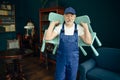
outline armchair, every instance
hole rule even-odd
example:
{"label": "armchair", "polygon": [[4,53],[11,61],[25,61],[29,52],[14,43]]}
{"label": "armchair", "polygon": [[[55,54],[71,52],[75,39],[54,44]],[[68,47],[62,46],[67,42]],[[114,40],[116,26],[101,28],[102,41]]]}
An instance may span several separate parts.
{"label": "armchair", "polygon": [[109,48],[101,47],[103,48],[98,48],[97,50],[100,55],[98,56],[94,56],[90,59],[84,62],[79,65],[80,79],[81,80],[120,80],[120,63],[119,65],[120,61],[120,49],[113,48]]}

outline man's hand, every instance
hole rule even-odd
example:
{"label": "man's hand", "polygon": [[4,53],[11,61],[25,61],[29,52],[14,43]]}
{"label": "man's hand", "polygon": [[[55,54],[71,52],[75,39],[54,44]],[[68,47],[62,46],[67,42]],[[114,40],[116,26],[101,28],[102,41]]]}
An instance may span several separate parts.
{"label": "man's hand", "polygon": [[80,25],[85,29],[88,29],[88,27],[87,23],[81,22],[80,21]]}
{"label": "man's hand", "polygon": [[59,23],[59,21],[52,21],[49,26],[47,32],[46,30],[45,40],[51,40],[57,36],[57,33],[54,32],[54,27],[58,25]]}
{"label": "man's hand", "polygon": [[87,23],[81,22],[80,24],[84,29],[84,35],[81,36],[81,37],[85,43],[90,45],[92,42],[92,38],[90,33],[89,30]]}
{"label": "man's hand", "polygon": [[51,24],[55,26],[59,25],[60,22],[58,21],[52,21]]}

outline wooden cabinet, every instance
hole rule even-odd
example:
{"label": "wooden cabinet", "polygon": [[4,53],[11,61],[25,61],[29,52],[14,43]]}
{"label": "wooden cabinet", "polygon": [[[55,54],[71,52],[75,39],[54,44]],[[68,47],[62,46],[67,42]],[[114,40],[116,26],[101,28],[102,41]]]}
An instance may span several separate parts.
{"label": "wooden cabinet", "polygon": [[40,43],[42,43],[43,36],[45,29],[47,29],[49,25],[48,16],[50,12],[55,12],[56,13],[63,14],[64,13],[64,9],[62,8],[56,7],[58,8],[44,8],[40,9],[40,14],[39,12],[40,21],[39,19],[40,23],[39,21],[40,25]]}
{"label": "wooden cabinet", "polygon": [[16,34],[15,21],[15,6],[13,4],[7,3],[0,3],[0,43],[1,47],[0,45],[0,50],[6,50],[7,48],[7,40],[15,39],[16,38]]}
{"label": "wooden cabinet", "polygon": [[[40,9],[39,17],[40,17],[40,20],[39,20],[40,22],[39,23],[40,23],[40,44],[42,44],[43,37],[45,29],[47,29],[49,25],[50,22],[48,21],[48,17],[50,12],[55,12],[55,13],[63,14],[64,13],[64,8],[59,8],[58,6],[57,8],[42,8],[42,9]],[[47,55],[47,53],[50,53],[49,50],[47,52],[45,51],[45,54],[43,55],[42,53],[40,53],[40,59],[42,61],[44,60],[46,61],[46,60],[54,63],[54,61],[52,61],[52,59],[48,58],[49,57],[49,55]],[[53,46],[47,45],[47,48],[49,48],[50,47],[51,48]],[[46,62],[46,63],[48,63]],[[46,55],[47,55],[47,56]],[[53,55],[54,56],[54,55]],[[47,59],[46,58],[47,58]]]}

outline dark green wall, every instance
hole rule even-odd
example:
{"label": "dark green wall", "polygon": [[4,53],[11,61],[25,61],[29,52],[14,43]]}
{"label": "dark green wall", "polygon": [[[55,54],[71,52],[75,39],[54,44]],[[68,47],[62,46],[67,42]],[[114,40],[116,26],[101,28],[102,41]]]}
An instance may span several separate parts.
{"label": "dark green wall", "polygon": [[[91,20],[91,24],[94,31],[98,33],[97,34],[100,40],[102,41],[103,45],[104,46],[109,47],[113,47],[120,48],[120,35],[119,31],[120,27],[119,25],[120,11],[119,7],[120,3],[118,0],[91,0],[93,1],[89,0],[62,0],[62,4],[61,5],[65,7],[71,6],[75,8],[77,12],[77,14],[78,16],[83,15],[87,15],[89,16]],[[63,3],[64,2],[66,3]]]}
{"label": "dark green wall", "polygon": [[[94,0],[90,1],[86,0],[82,1],[78,0],[75,1],[71,0],[68,2],[66,1],[67,6],[64,7],[66,7],[71,6],[75,8],[77,12],[78,17],[80,15],[89,15],[91,20],[91,24],[93,28],[94,31],[97,32],[98,37],[99,37],[103,44],[103,46],[110,47],[115,47],[120,48],[120,47],[119,43],[120,44],[119,40],[120,42],[119,29],[120,29],[119,24],[118,24],[120,20],[118,19],[120,18],[119,13],[120,15],[119,6],[120,5],[119,2],[116,0]],[[65,4],[64,2],[63,6]]]}
{"label": "dark green wall", "polygon": [[[97,32],[97,35],[101,41],[104,47],[111,47],[120,48],[120,40],[119,31],[120,27],[119,24],[120,12],[119,7],[120,4],[118,0],[91,0],[93,1],[87,0],[55,0],[43,0],[44,1],[48,1],[44,7],[49,7],[54,5],[51,4],[57,4],[54,6],[58,5],[65,8],[69,6],[71,6],[76,9],[77,13],[77,16],[86,15],[88,15],[89,16],[91,20],[91,24],[93,29],[93,31]],[[43,3],[41,3],[42,0],[14,0],[16,5],[16,16],[17,32],[22,33],[24,32],[24,28],[23,28],[26,23],[29,19],[32,19],[39,33],[39,10],[42,6],[43,8]]]}

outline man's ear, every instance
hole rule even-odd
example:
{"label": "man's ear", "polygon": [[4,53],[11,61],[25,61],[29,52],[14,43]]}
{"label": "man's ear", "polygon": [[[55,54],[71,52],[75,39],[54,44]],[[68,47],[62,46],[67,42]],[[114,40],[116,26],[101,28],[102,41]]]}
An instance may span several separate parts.
{"label": "man's ear", "polygon": [[63,14],[63,17],[65,17],[65,14]]}
{"label": "man's ear", "polygon": [[74,18],[76,18],[76,15],[74,15]]}

